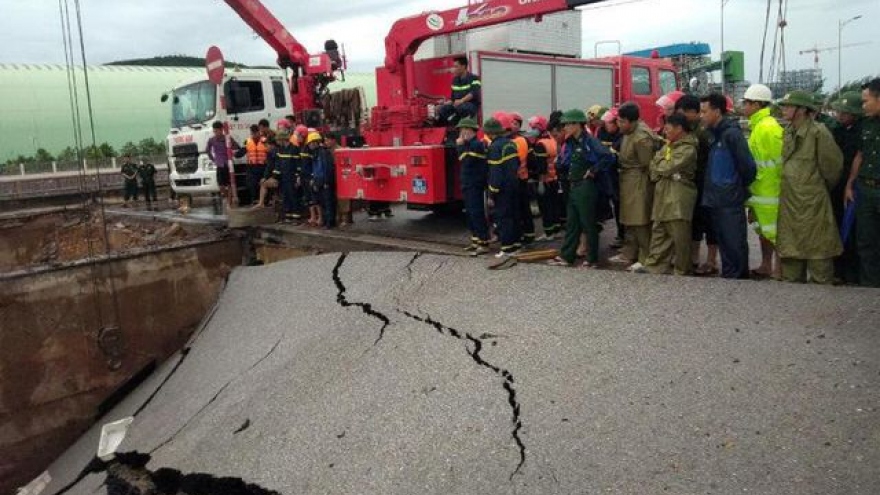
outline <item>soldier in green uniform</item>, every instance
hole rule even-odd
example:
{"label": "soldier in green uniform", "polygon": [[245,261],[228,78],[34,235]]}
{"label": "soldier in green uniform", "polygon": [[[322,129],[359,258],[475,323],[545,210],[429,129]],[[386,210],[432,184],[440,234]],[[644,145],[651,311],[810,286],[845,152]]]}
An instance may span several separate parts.
{"label": "soldier in green uniform", "polygon": [[610,261],[618,263],[623,262],[639,263],[631,267],[637,269],[645,264],[650,249],[651,223],[651,212],[653,204],[653,185],[649,178],[649,169],[655,153],[655,136],[645,123],[640,118],[639,107],[634,103],[625,103],[618,109],[618,123],[623,136],[618,157],[620,177],[621,222],[626,228],[626,238],[624,247],[620,255],[613,257]]}
{"label": "soldier in green uniform", "polygon": [[158,210],[158,206],[154,203],[158,203],[155,179],[157,171],[154,165],[148,162],[141,161],[138,167],[138,174],[141,180],[141,184],[146,202],[147,209],[151,209]]}
{"label": "soldier in green uniform", "polygon": [[124,181],[123,185],[124,187],[123,191],[124,201],[123,207],[127,208],[130,206],[129,201],[132,200],[137,201],[138,191],[138,183],[137,179],[138,171],[137,167],[131,160],[131,155],[126,153],[123,157],[123,164],[121,168],[121,172]]}
{"label": "soldier in green uniform", "polygon": [[843,155],[827,128],[814,119],[814,114],[818,109],[809,93],[801,91],[791,91],[780,103],[786,120],[790,122],[785,131],[783,149],[782,177],[777,240],[777,248],[782,261],[782,275],[784,280],[792,282],[806,282],[810,278],[814,283],[829,284],[834,280],[833,258],[842,252],[842,246],[831,203],[830,193],[840,179],[843,165]]}
{"label": "soldier in green uniform", "polygon": [[583,266],[587,268],[596,267],[599,257],[599,233],[596,221],[596,213],[599,191],[596,179],[601,173],[607,173],[613,161],[613,154],[585,130],[588,120],[586,114],[577,108],[565,112],[561,120],[565,127],[566,138],[559,155],[559,162],[563,169],[568,170],[570,189],[567,207],[567,221],[565,238],[558,257],[549,263],[561,266],[572,266],[577,256],[577,250],[581,234],[586,232],[588,247],[588,257]]}
{"label": "soldier in green uniform", "polygon": [[691,223],[697,198],[697,188],[695,182],[697,167],[699,140],[688,131],[690,127],[686,117],[680,114],[674,114],[666,118],[663,132],[669,142],[655,155],[650,168],[650,180],[655,183],[652,214],[653,226],[650,251],[645,264],[645,270],[654,273],[668,274],[673,266],[675,275],[688,275],[691,271]]}
{"label": "soldier in green uniform", "polygon": [[863,87],[862,100],[865,117],[862,123],[862,136],[859,150],[855,157],[847,185],[845,195],[845,202],[856,201],[857,244],[860,263],[860,284],[869,287],[880,287],[880,78],[875,78]]}
{"label": "soldier in green uniform", "polygon": [[[832,203],[835,216],[838,226],[842,226],[845,209],[843,200],[847,183],[847,179],[850,175],[855,157],[858,152],[861,139],[862,126],[861,121],[863,115],[861,93],[855,91],[845,93],[831,105],[837,115],[838,126],[831,129],[836,143],[840,147],[844,157],[843,174],[842,179],[832,193]],[[835,276],[837,280],[850,284],[858,284],[859,278],[859,266],[856,242],[856,229],[851,229],[849,237],[844,244],[844,253],[835,260]]]}

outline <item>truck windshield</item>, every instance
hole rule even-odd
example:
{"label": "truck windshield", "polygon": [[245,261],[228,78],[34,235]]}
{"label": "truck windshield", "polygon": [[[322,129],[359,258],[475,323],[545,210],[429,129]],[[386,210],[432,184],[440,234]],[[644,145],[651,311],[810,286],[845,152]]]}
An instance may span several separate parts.
{"label": "truck windshield", "polygon": [[208,81],[203,81],[175,89],[172,110],[172,127],[179,128],[188,125],[203,123],[215,117],[216,97],[216,86]]}

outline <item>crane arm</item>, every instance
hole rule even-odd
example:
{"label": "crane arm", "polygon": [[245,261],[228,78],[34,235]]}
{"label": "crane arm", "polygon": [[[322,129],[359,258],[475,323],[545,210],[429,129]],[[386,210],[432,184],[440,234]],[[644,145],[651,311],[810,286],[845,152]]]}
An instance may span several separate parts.
{"label": "crane arm", "polygon": [[544,15],[572,9],[578,6],[601,2],[606,0],[489,0],[480,2],[474,2],[465,7],[441,11],[434,11],[400,19],[394,23],[385,41],[386,47],[385,67],[391,72],[396,72],[401,66],[407,56],[414,54],[422,42],[432,37],[466,30],[494,25],[531,17],[539,18]]}
{"label": "crane arm", "polygon": [[278,55],[278,64],[283,68],[301,69],[306,73],[327,73],[330,66],[328,55],[324,53],[312,57],[308,52],[267,8],[258,0],[224,0],[245,22],[252,29],[275,50]]}

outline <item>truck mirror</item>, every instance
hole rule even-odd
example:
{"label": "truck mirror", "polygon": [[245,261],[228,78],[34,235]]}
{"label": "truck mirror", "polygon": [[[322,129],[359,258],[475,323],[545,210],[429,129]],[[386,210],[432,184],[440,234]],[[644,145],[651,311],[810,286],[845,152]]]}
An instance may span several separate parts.
{"label": "truck mirror", "polygon": [[168,94],[166,93],[167,94],[162,94],[160,100],[163,103],[167,101],[168,99]]}

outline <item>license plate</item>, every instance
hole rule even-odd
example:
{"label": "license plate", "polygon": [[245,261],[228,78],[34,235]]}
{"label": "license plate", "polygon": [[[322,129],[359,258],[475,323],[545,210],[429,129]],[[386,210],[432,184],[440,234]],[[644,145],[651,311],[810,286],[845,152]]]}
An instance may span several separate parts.
{"label": "license plate", "polygon": [[412,188],[414,194],[423,194],[421,195],[427,194],[427,183],[426,179],[420,178],[415,178],[412,182]]}

